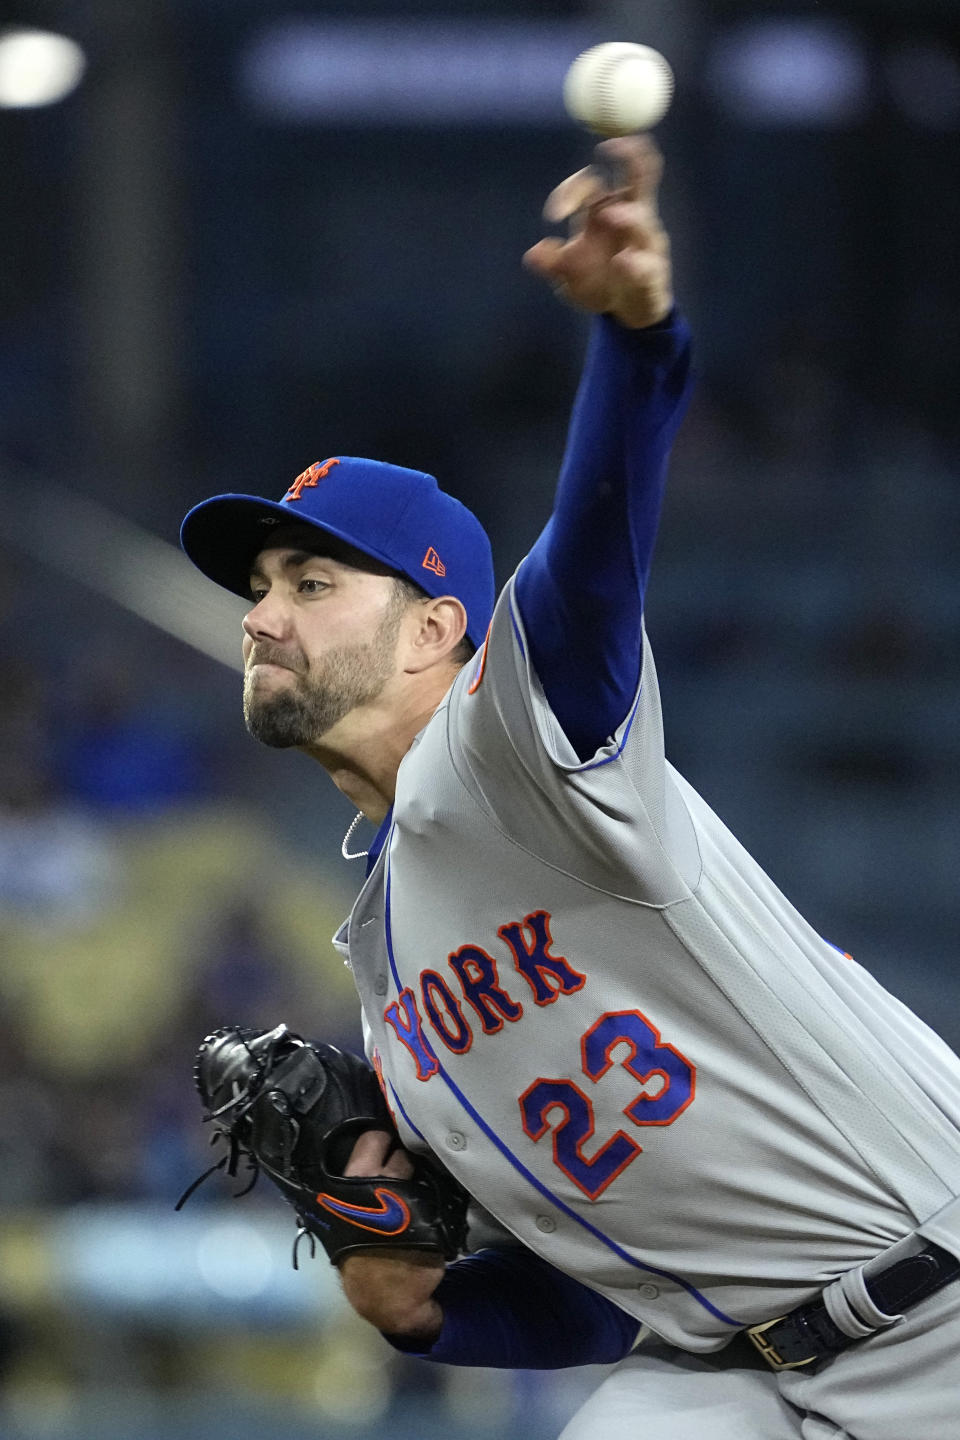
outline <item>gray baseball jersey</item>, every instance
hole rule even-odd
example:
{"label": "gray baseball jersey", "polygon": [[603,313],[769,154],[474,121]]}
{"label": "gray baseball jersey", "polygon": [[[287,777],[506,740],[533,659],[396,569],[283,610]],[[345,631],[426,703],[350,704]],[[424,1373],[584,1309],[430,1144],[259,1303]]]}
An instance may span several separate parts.
{"label": "gray baseball jersey", "polygon": [[709,1351],[724,1344],[732,1330],[782,1314],[941,1212],[960,1192],[960,1061],[925,1025],[803,919],[702,800],[665,760],[656,673],[646,640],[641,683],[631,712],[603,751],[580,763],[551,712],[532,666],[511,583],[501,596],[485,649],[460,675],[400,766],[391,834],[336,942],[351,963],[363,1006],[368,1052],[379,1066],[404,1144],[433,1150],[485,1207],[526,1245],[687,1350]]}

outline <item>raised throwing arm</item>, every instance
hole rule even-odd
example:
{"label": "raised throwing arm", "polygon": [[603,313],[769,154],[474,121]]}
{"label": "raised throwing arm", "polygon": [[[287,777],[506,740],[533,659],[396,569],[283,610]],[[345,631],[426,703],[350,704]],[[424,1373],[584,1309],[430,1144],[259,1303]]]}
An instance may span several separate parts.
{"label": "raised throwing arm", "polygon": [[516,593],[534,664],[552,709],[581,761],[587,759],[608,740],[628,714],[640,675],[642,608],[671,447],[689,392],[690,346],[686,325],[674,310],[669,245],[656,205],[663,160],[651,139],[636,137],[608,142],[603,148],[621,171],[622,189],[607,192],[597,172],[581,171],[562,183],[550,196],[544,211],[550,221],[572,217],[569,239],[546,238],[526,254],[525,261],[571,303],[597,315],[570,426],[553,515],[518,573]]}

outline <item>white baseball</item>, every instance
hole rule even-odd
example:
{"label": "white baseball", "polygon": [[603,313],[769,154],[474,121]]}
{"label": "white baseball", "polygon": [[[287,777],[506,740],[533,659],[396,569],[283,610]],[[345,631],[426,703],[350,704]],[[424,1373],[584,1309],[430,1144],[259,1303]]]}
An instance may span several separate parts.
{"label": "white baseball", "polygon": [[674,93],[674,77],[670,65],[660,53],[648,46],[625,42],[605,42],[582,52],[571,65],[564,80],[563,97],[565,108],[572,117],[603,136],[618,136],[651,129],[663,118],[669,108]]}

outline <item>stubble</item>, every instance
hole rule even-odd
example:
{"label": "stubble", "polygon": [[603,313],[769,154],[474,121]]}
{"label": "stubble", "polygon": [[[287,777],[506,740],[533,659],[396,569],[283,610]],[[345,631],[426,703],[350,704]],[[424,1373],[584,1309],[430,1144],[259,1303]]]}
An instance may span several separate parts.
{"label": "stubble", "polygon": [[255,740],[274,748],[288,748],[315,744],[353,709],[377,699],[393,671],[396,642],[405,605],[399,593],[392,601],[378,629],[370,641],[333,649],[311,665],[303,651],[289,652],[264,644],[257,644],[250,658],[252,663],[277,664],[289,669],[293,678],[282,689],[268,694],[254,686],[249,667],[244,678],[243,710],[246,727]]}

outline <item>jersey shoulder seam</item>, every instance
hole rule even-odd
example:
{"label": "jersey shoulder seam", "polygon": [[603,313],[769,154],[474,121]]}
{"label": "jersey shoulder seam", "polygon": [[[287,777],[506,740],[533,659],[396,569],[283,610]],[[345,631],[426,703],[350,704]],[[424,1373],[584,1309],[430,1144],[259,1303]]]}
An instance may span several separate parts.
{"label": "jersey shoulder seam", "polygon": [[[446,739],[446,749],[453,775],[469,799],[485,816],[501,838],[514,848],[529,856],[553,872],[577,883],[586,889],[648,910],[665,911],[690,899],[691,891],[662,903],[641,900],[597,885],[572,871],[550,860],[521,842],[502,825],[495,813],[463,776],[449,741],[449,734]],[[662,843],[657,836],[657,842],[662,852]]]}

